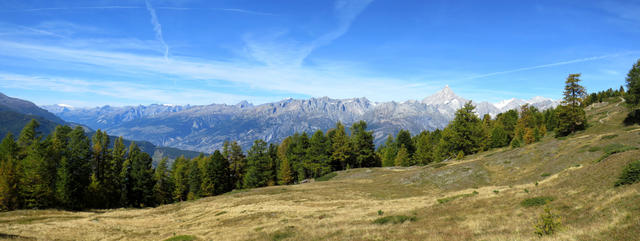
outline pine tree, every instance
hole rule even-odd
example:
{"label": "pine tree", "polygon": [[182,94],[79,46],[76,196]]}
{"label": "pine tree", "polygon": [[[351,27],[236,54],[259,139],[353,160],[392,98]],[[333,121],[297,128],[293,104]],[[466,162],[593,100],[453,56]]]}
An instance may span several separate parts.
{"label": "pine tree", "polygon": [[450,123],[445,130],[442,135],[443,144],[442,149],[450,156],[455,156],[460,150],[466,155],[473,154],[481,150],[482,150],[483,141],[486,137],[486,133],[483,129],[481,120],[474,113],[475,106],[472,105],[471,102],[467,102],[464,106],[456,112],[454,120],[450,122]]}
{"label": "pine tree", "polygon": [[503,147],[508,145],[509,143],[509,139],[507,134],[502,124],[496,124],[492,129],[490,135],[489,134],[490,144],[489,142],[490,147],[495,148]]}
{"label": "pine tree", "polygon": [[342,123],[338,122],[336,125],[333,136],[331,140],[333,153],[331,155],[331,164],[334,170],[344,170],[350,161],[352,157],[352,149],[350,145],[349,136],[347,136],[345,129]]}
{"label": "pine tree", "polygon": [[244,188],[250,188],[266,186],[267,184],[269,174],[267,170],[270,161],[270,157],[267,154],[266,142],[262,140],[256,140],[248,153],[247,160],[247,172],[244,178]]}
{"label": "pine tree", "polygon": [[19,207],[19,194],[18,190],[19,180],[17,163],[16,159],[18,155],[18,146],[14,140],[14,136],[10,133],[8,133],[0,144],[0,211],[4,211],[13,210]]}
{"label": "pine tree", "polygon": [[172,202],[172,189],[173,185],[171,182],[170,174],[168,170],[167,163],[167,159],[165,156],[158,164],[155,170],[154,177],[155,182],[153,190],[154,200],[155,204],[161,205],[168,204]]}
{"label": "pine tree", "polygon": [[559,122],[556,132],[556,136],[565,136],[579,130],[584,130],[586,127],[586,114],[582,105],[582,100],[585,96],[586,91],[582,86],[578,84],[581,80],[579,78],[581,74],[570,74],[565,83],[566,84],[564,94],[563,105],[557,107],[558,118]]}
{"label": "pine tree", "polygon": [[232,172],[233,176],[233,182],[235,187],[241,188],[243,184],[243,176],[246,171],[246,166],[247,162],[241,147],[236,141],[230,142],[225,140],[223,147],[223,155],[230,163],[230,168]]}
{"label": "pine tree", "polygon": [[83,127],[77,127],[69,133],[69,143],[68,154],[61,159],[57,173],[56,192],[56,196],[60,204],[64,207],[74,209],[84,208],[84,203],[85,192],[90,182],[90,168],[88,160],[91,160],[90,144],[89,140],[85,135]]}
{"label": "pine tree", "polygon": [[632,106],[636,106],[640,104],[640,58],[632,67],[630,71],[629,71],[625,80],[626,81],[627,89],[626,93],[624,96],[625,102]]}
{"label": "pine tree", "polygon": [[269,158],[270,156],[269,171],[270,169],[267,186],[272,186],[277,185],[278,181],[278,177],[277,174],[279,170],[279,165],[280,161],[278,155],[278,145],[273,143],[269,143],[268,154]]}
{"label": "pine tree", "polygon": [[197,158],[190,161],[188,167],[188,189],[189,191],[187,195],[187,200],[193,200],[197,199],[201,197],[201,190],[202,180],[201,171],[199,167],[198,166],[198,160]]}
{"label": "pine tree", "polygon": [[395,161],[395,166],[410,166],[411,164],[409,154],[406,147],[403,145],[401,145],[398,151]]}
{"label": "pine tree", "polygon": [[388,167],[390,166],[394,166],[395,164],[395,160],[397,153],[398,149],[394,139],[392,135],[389,135],[385,143],[381,149],[382,162],[382,166]]}
{"label": "pine tree", "polygon": [[229,163],[225,157],[224,157],[217,149],[211,157],[212,161],[211,166],[207,168],[212,172],[213,176],[212,180],[214,181],[214,195],[217,195],[231,191],[233,188],[233,184],[231,178],[230,180],[231,175],[231,171],[229,168]]}
{"label": "pine tree", "polygon": [[287,159],[286,158],[282,160],[278,174],[278,183],[281,185],[286,185],[293,184],[294,179],[292,173],[291,167]]}
{"label": "pine tree", "polygon": [[38,135],[37,128],[38,130],[40,124],[34,119],[33,119],[29,122],[28,122],[22,130],[18,138],[17,144],[21,149],[23,151],[22,156],[26,156],[27,148],[36,142],[40,140],[40,136]]}
{"label": "pine tree", "polygon": [[432,151],[433,147],[433,143],[431,143],[431,138],[429,137],[430,133],[426,131],[421,132],[416,138],[416,151],[413,156],[413,163],[421,165],[425,165],[433,161],[433,155]]}
{"label": "pine tree", "polygon": [[187,196],[189,191],[188,174],[188,160],[183,156],[181,156],[175,160],[172,166],[171,173],[172,180],[174,184],[173,193],[173,199],[176,201],[182,201],[187,200]]}
{"label": "pine tree", "polygon": [[129,195],[129,202],[135,207],[146,207],[154,205],[153,189],[154,185],[152,159],[147,153],[142,152],[136,144],[132,142],[129,153],[129,160],[131,165],[130,178],[129,184],[131,187]]}
{"label": "pine tree", "polygon": [[90,178],[90,182],[87,188],[85,200],[86,200],[86,206],[94,208],[104,208],[106,205],[105,200],[107,199],[105,198],[102,186],[95,173],[93,173]]}
{"label": "pine tree", "polygon": [[309,148],[307,152],[308,156],[307,168],[309,171],[312,178],[323,176],[331,171],[329,152],[329,141],[328,139],[321,130],[317,130],[309,141]]}
{"label": "pine tree", "polygon": [[48,154],[48,146],[51,142],[50,138],[42,141],[36,130],[39,126],[38,122],[32,119],[22,130],[18,139],[18,146],[20,147],[21,159],[18,166],[19,184],[19,190],[23,208],[41,208],[50,206],[55,203],[54,196],[54,192],[51,185],[55,178],[54,173],[51,169],[55,169],[55,165],[51,166],[47,159]]}
{"label": "pine tree", "polygon": [[126,149],[123,137],[120,137],[114,140],[113,148],[106,161],[107,164],[104,170],[103,189],[105,193],[106,199],[106,206],[110,208],[116,207],[120,205],[121,187],[121,180],[120,175],[123,168],[123,164],[126,157]]}
{"label": "pine tree", "polygon": [[411,133],[407,130],[400,130],[397,135],[396,142],[398,147],[404,145],[407,150],[409,157],[411,159],[416,149],[414,144],[411,138]]}
{"label": "pine tree", "polygon": [[373,132],[367,130],[367,123],[364,121],[360,121],[353,124],[351,128],[352,137],[351,139],[353,144],[354,150],[355,167],[372,167],[381,166],[381,164],[377,158],[375,154],[375,146],[373,142],[374,141]]}

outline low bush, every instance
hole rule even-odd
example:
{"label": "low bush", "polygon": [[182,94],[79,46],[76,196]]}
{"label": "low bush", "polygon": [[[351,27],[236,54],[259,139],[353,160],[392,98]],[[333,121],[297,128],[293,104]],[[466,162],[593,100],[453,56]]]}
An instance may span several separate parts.
{"label": "low bush", "polygon": [[468,197],[469,197],[480,194],[476,191],[471,192],[473,193],[466,194],[462,194],[453,196],[440,199],[437,199],[437,200],[439,204],[443,204],[454,200],[459,198]]}
{"label": "low bush", "polygon": [[550,173],[545,173],[541,174],[541,177],[547,177],[551,175]]}
{"label": "low bush", "polygon": [[632,184],[640,181],[640,160],[636,160],[628,164],[623,170],[620,176],[616,182],[615,182],[614,186],[619,186],[623,185]]}
{"label": "low bush", "polygon": [[403,223],[407,221],[408,221],[412,222],[417,220],[416,216],[394,215],[396,216],[388,216],[379,218],[373,221],[375,222],[372,223],[377,224],[388,224],[386,223],[397,224]]}
{"label": "low bush", "polygon": [[595,146],[596,147],[591,147],[587,150],[590,152],[596,152],[601,150],[603,148],[599,147]]}
{"label": "low bush", "polygon": [[554,200],[554,197],[546,196],[542,196],[538,197],[528,198],[522,201],[521,204],[523,207],[542,206]]}
{"label": "low bush", "polygon": [[627,125],[640,124],[640,109],[636,109],[636,110],[631,111],[623,121],[624,124]]}
{"label": "low bush", "polygon": [[166,241],[189,241],[196,240],[196,237],[192,235],[177,235],[179,236],[174,236],[170,238],[165,240]]}
{"label": "low bush", "polygon": [[614,154],[619,153],[620,153],[632,150],[637,150],[638,148],[637,147],[622,145],[624,144],[622,144],[616,143],[605,146],[603,149],[605,153],[595,162],[599,162]]}
{"label": "low bush", "polygon": [[539,217],[535,225],[535,233],[539,236],[547,235],[551,235],[559,231],[561,227],[561,220],[559,215],[553,213],[549,207],[545,205],[544,211]]}
{"label": "low bush", "polygon": [[612,139],[618,136],[617,134],[613,134],[611,135],[607,135],[600,138],[602,140]]}
{"label": "low bush", "polygon": [[329,173],[323,176],[316,178],[315,177],[315,181],[327,181],[335,177],[336,175],[337,177],[337,173],[333,172]]}

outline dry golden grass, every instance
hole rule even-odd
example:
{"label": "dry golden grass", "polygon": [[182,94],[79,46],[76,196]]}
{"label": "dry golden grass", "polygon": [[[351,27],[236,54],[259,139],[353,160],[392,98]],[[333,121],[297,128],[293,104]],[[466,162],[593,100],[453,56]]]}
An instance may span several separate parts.
{"label": "dry golden grass", "polygon": [[[562,217],[563,229],[558,233],[540,240],[640,240],[640,184],[614,188],[613,184],[625,164],[636,159],[640,154],[638,150],[615,154],[600,162],[593,162],[602,155],[602,151],[586,151],[591,147],[601,147],[612,143],[639,146],[637,127],[624,127],[619,124],[624,117],[624,108],[611,103],[590,108],[588,117],[593,126],[589,130],[561,140],[546,136],[542,142],[516,149],[505,148],[478,154],[437,168],[433,165],[422,167],[354,169],[340,172],[338,176],[328,181],[289,186],[268,187],[146,209],[122,209],[75,212],[52,210],[24,210],[0,213],[0,239],[77,240],[163,240],[176,235],[192,235],[202,240],[528,240],[537,239],[533,226],[543,207],[524,207],[520,204],[524,199],[541,196],[555,197],[548,205]],[[384,211],[383,216],[402,215],[418,217],[416,221],[399,224],[373,224],[374,220],[380,217],[378,210]],[[436,200],[457,195],[463,195],[443,204]],[[601,136],[616,134],[615,138],[601,140]],[[478,195],[464,195],[475,191]]]}

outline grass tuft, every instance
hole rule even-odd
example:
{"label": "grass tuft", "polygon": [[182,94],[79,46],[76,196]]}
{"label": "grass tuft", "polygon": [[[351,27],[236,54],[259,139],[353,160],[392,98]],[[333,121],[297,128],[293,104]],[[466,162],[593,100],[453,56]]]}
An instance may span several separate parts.
{"label": "grass tuft", "polygon": [[614,185],[615,186],[619,186],[623,185],[632,184],[640,181],[640,160],[637,160],[630,163],[623,169],[622,173],[619,178]]}
{"label": "grass tuft", "polygon": [[196,240],[196,237],[192,235],[178,235],[165,240],[166,241],[189,241]]}
{"label": "grass tuft", "polygon": [[612,139],[618,136],[617,134],[610,134],[612,135],[607,135],[603,136],[599,139],[604,140]]}
{"label": "grass tuft", "polygon": [[541,197],[528,198],[522,201],[521,204],[524,208],[525,207],[542,206],[554,200],[556,198],[549,196],[539,196]]}
{"label": "grass tuft", "polygon": [[462,194],[453,196],[440,199],[437,199],[437,200],[439,204],[443,204],[454,200],[460,198],[469,197],[480,194],[476,191],[471,192],[473,193],[466,194]]}
{"label": "grass tuft", "polygon": [[327,181],[337,176],[337,173],[333,172],[329,173],[323,176],[316,178],[315,177],[315,181]]}
{"label": "grass tuft", "polygon": [[382,217],[377,219],[372,223],[376,224],[380,224],[381,225],[389,223],[394,224],[400,224],[405,222],[408,221],[412,222],[417,220],[416,216],[394,215],[396,216],[390,216]]}
{"label": "grass tuft", "polygon": [[622,145],[624,144],[615,143],[611,144],[604,147],[604,151],[605,153],[595,162],[599,162],[605,159],[614,154],[619,153],[620,153],[632,150],[637,150],[638,148],[637,147]]}

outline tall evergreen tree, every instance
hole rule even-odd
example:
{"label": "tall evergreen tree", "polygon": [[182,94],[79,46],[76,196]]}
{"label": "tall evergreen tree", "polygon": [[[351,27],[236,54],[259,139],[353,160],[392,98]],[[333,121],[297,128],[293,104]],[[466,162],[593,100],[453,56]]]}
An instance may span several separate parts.
{"label": "tall evergreen tree", "polygon": [[382,166],[388,167],[389,166],[394,166],[395,164],[395,160],[397,153],[398,149],[395,140],[391,134],[390,134],[387,139],[386,141],[380,149],[380,152],[382,161]]}
{"label": "tall evergreen tree", "polygon": [[18,138],[17,144],[21,149],[23,153],[22,152],[22,157],[26,156],[27,148],[33,144],[41,139],[37,130],[38,129],[40,124],[35,119],[31,119],[25,126],[22,130]]}
{"label": "tall evergreen tree", "polygon": [[403,145],[404,145],[407,150],[407,151],[409,158],[413,158],[412,157],[416,149],[412,139],[411,137],[411,133],[407,130],[405,130],[401,129],[398,133],[396,138],[396,142],[398,146],[399,147]]}
{"label": "tall evergreen tree", "polygon": [[194,200],[200,198],[202,194],[201,192],[202,178],[201,169],[199,168],[198,161],[201,158],[195,158],[190,161],[188,165],[188,187],[189,191],[187,196],[187,200]]}
{"label": "tall evergreen tree", "polygon": [[353,167],[370,167],[381,166],[380,162],[375,154],[375,149],[373,133],[372,131],[367,131],[367,123],[364,121],[360,121],[353,124],[351,128],[352,138],[351,138],[353,145],[354,150],[355,164]]}
{"label": "tall evergreen tree", "polygon": [[14,140],[14,136],[10,133],[8,133],[0,144],[0,211],[12,210],[19,207],[19,194],[18,190],[19,186],[19,170],[17,165],[18,147]]}
{"label": "tall evergreen tree", "polygon": [[183,156],[181,156],[175,160],[172,166],[171,172],[172,180],[174,184],[173,193],[173,199],[176,201],[182,201],[187,200],[187,196],[189,191],[188,170],[189,166],[188,168],[189,161]]}
{"label": "tall evergreen tree", "polygon": [[624,96],[625,102],[632,106],[636,106],[640,104],[640,58],[632,67],[628,73],[626,79],[627,90]]}
{"label": "tall evergreen tree", "polygon": [[261,187],[267,185],[270,170],[269,169],[270,158],[267,152],[266,142],[262,140],[256,140],[248,153],[247,160],[247,172],[244,178],[244,187],[247,188]]}
{"label": "tall evergreen tree", "polygon": [[431,142],[430,133],[427,131],[422,131],[416,138],[416,151],[413,156],[413,163],[424,165],[428,164],[433,162],[433,155],[432,151],[435,144]]}
{"label": "tall evergreen tree", "polygon": [[319,177],[331,172],[330,160],[329,153],[329,144],[330,144],[328,139],[320,129],[314,133],[309,142],[309,148],[307,153],[306,164],[310,177]]}
{"label": "tall evergreen tree", "polygon": [[286,185],[293,184],[294,179],[290,164],[289,163],[287,158],[284,158],[280,164],[280,167],[278,173],[278,184],[282,185]]}
{"label": "tall evergreen tree", "polygon": [[353,156],[351,147],[349,137],[346,133],[343,123],[338,122],[334,130],[333,135],[331,140],[332,144],[332,149],[333,151],[331,155],[331,163],[333,170],[342,170],[346,169],[348,163],[349,163]]}
{"label": "tall evergreen tree", "polygon": [[232,183],[229,166],[229,163],[226,158],[222,155],[220,151],[216,150],[213,155],[209,157],[210,160],[206,168],[206,172],[208,176],[205,179],[203,176],[203,186],[209,186],[209,184],[205,185],[204,183],[209,183],[213,187],[212,189],[211,195],[218,195],[232,190]]}
{"label": "tall evergreen tree", "polygon": [[233,180],[235,187],[241,188],[243,184],[243,176],[246,171],[246,167],[247,163],[245,156],[240,145],[235,141],[231,142],[225,141],[223,145],[223,154],[230,163],[230,167],[233,176]]}
{"label": "tall evergreen tree", "polygon": [[90,142],[84,132],[83,127],[76,127],[69,134],[69,152],[66,158],[62,158],[59,165],[56,186],[56,195],[58,200],[62,206],[73,209],[84,208],[85,191],[86,191],[90,181],[90,167],[88,162],[91,158],[90,146]]}
{"label": "tall evergreen tree", "polygon": [[582,80],[579,80],[580,74],[570,74],[565,83],[565,88],[563,100],[563,105],[557,107],[558,118],[559,122],[556,132],[556,136],[565,136],[579,130],[582,130],[586,128],[586,114],[582,105],[582,101],[586,94],[585,89],[578,83]]}
{"label": "tall evergreen tree", "polygon": [[450,123],[442,134],[442,148],[449,157],[455,156],[460,150],[466,155],[473,154],[483,149],[482,148],[483,140],[486,139],[486,134],[483,129],[481,120],[474,113],[475,106],[472,105],[471,102],[467,102],[464,106],[456,112],[454,120],[450,122]]}
{"label": "tall evergreen tree", "polygon": [[172,202],[172,190],[173,184],[171,181],[170,173],[168,169],[167,163],[167,159],[165,156],[157,165],[154,175],[154,179],[155,183],[153,188],[154,202],[159,205],[168,204]]}
{"label": "tall evergreen tree", "polygon": [[130,178],[129,184],[131,187],[129,195],[129,203],[135,207],[145,207],[154,205],[153,189],[154,185],[152,159],[147,153],[141,151],[137,145],[132,142],[129,153],[129,160],[131,165]]}
{"label": "tall evergreen tree", "polygon": [[411,159],[409,156],[409,154],[405,146],[403,145],[401,145],[398,151],[395,161],[395,165],[398,166],[411,166]]}
{"label": "tall evergreen tree", "polygon": [[121,186],[121,180],[122,180],[120,175],[123,169],[123,165],[126,157],[126,149],[123,137],[118,137],[114,142],[113,147],[106,161],[107,165],[104,169],[104,176],[102,184],[103,189],[105,193],[106,199],[106,206],[110,208],[120,206],[120,200],[122,187]]}

